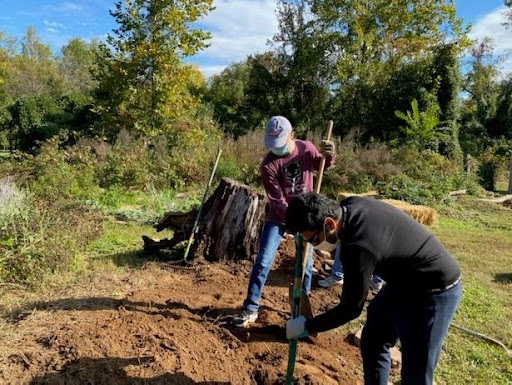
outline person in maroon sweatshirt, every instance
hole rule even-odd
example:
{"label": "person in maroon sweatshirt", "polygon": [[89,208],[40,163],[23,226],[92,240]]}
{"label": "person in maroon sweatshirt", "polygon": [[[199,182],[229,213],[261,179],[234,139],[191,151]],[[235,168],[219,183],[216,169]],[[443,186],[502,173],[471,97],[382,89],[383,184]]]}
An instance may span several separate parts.
{"label": "person in maroon sweatshirt", "polygon": [[[247,295],[239,314],[233,318],[232,325],[239,327],[244,327],[250,323],[255,322],[258,316],[259,303],[264,286],[277,249],[285,231],[284,226],[285,212],[291,199],[298,194],[313,191],[313,172],[319,169],[322,157],[326,157],[325,167],[329,168],[333,164],[335,156],[334,142],[323,140],[320,153],[310,141],[294,139],[292,124],[283,116],[272,116],[267,124],[264,142],[269,150],[262,162],[260,169],[262,179],[270,204],[263,230],[261,235],[259,251],[253,265],[249,281]],[[309,294],[312,280],[312,248],[310,248],[303,283],[305,292]]]}
{"label": "person in maroon sweatshirt", "polygon": [[326,249],[340,248],[344,274],[344,285],[339,305],[307,321],[302,315],[287,322],[286,333],[288,338],[306,337],[310,333],[323,332],[340,326],[356,318],[361,314],[369,288],[372,274],[379,274],[386,283],[368,306],[366,322],[362,332],[361,349],[364,370],[365,384],[387,385],[391,366],[389,349],[400,339],[402,354],[402,385],[432,384],[434,370],[440,354],[442,344],[462,296],[461,272],[455,260],[440,242],[420,224],[402,211],[388,204],[372,198],[351,197],[337,203],[318,194],[309,193],[296,196],[290,201],[286,214],[286,229],[294,234],[298,233],[315,248]]}

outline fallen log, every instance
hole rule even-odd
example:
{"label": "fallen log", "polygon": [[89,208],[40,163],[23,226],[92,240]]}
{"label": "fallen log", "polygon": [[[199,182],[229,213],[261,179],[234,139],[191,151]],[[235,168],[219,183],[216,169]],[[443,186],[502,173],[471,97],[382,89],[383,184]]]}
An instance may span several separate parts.
{"label": "fallen log", "polygon": [[478,200],[480,200],[485,202],[494,203],[500,203],[502,204],[512,200],[512,194],[508,194],[510,195],[505,195],[500,197],[492,198],[482,198]]}

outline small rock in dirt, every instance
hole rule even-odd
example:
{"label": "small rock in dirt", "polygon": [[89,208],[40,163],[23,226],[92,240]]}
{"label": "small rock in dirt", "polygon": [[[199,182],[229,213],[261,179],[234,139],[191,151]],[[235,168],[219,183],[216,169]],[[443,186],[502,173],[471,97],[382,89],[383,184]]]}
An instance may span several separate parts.
{"label": "small rock in dirt", "polygon": [[401,352],[397,347],[393,347],[390,349],[391,361],[391,367],[395,369],[400,367],[402,361],[402,357]]}
{"label": "small rock in dirt", "polygon": [[315,249],[315,253],[319,256],[323,258],[331,259],[332,258],[330,253],[322,250],[319,250]]}

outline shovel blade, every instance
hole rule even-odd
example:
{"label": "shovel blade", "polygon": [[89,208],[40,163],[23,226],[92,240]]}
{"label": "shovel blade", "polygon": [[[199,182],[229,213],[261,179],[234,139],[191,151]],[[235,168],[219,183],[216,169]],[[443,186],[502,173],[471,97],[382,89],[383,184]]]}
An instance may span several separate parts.
{"label": "shovel blade", "polygon": [[[307,320],[311,319],[314,317],[311,305],[309,295],[308,297],[304,289],[302,289],[300,307],[300,315],[304,316]],[[289,288],[289,302],[291,307],[293,307],[293,286],[292,284]],[[311,333],[309,337],[313,337],[309,338],[314,342],[313,338],[317,335],[316,333]]]}

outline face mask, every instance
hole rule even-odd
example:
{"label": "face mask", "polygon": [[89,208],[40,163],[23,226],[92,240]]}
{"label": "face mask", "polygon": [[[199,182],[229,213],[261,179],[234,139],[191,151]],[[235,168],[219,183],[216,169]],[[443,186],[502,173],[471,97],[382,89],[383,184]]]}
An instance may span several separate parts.
{"label": "face mask", "polygon": [[330,253],[336,249],[340,243],[340,242],[339,238],[335,243],[328,242],[326,238],[325,223],[323,225],[324,236],[324,240],[319,244],[313,247],[315,248],[313,249],[325,251]]}
{"label": "face mask", "polygon": [[284,147],[275,148],[271,148],[271,152],[278,156],[283,156],[288,154],[289,153],[289,149],[287,145],[282,146]]}

